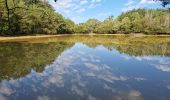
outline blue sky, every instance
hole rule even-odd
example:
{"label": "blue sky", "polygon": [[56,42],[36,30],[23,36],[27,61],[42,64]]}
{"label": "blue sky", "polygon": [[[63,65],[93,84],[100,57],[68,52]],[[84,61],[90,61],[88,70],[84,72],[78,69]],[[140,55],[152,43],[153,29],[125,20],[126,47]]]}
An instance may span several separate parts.
{"label": "blue sky", "polygon": [[135,8],[159,8],[161,7],[160,3],[156,3],[151,0],[58,0],[57,4],[56,2],[55,4],[54,0],[49,0],[50,4],[54,7],[56,11],[63,15],[64,17],[72,19],[75,23],[79,23],[84,22],[90,18],[95,18],[99,20],[103,20],[109,16],[111,16],[111,15],[115,17],[119,15],[123,12],[125,12]]}

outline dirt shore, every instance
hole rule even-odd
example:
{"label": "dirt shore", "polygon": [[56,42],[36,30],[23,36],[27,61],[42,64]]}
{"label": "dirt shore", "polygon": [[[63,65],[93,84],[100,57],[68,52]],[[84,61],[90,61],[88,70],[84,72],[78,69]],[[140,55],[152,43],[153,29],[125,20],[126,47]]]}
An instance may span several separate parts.
{"label": "dirt shore", "polygon": [[[29,36],[7,36],[9,37],[0,36],[0,42],[3,41],[18,40],[20,40],[27,39],[25,40],[30,39],[35,39],[33,38],[37,39],[41,38],[39,39],[43,38],[47,38],[59,36],[70,35],[68,34],[62,34],[60,35],[43,35]],[[93,36],[98,35],[132,35],[137,37],[144,36],[170,36],[170,35],[151,35],[137,34],[71,34],[74,35],[95,35]]]}

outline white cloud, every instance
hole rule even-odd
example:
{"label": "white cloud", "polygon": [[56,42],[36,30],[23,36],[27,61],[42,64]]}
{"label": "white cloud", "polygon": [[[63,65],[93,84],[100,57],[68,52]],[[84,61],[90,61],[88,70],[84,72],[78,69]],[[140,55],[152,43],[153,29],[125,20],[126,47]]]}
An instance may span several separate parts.
{"label": "white cloud", "polygon": [[133,4],[135,2],[132,0],[128,0],[128,3],[125,4],[125,6],[129,6]]}
{"label": "white cloud", "polygon": [[81,2],[80,0],[80,5],[83,5],[88,3],[88,1],[86,0],[82,0]]}
{"label": "white cloud", "polygon": [[0,89],[0,94],[8,95],[9,96],[13,93],[15,92],[11,89],[11,88],[4,84],[1,84]]}
{"label": "white cloud", "polygon": [[127,8],[122,8],[122,12],[126,12],[133,9],[137,9],[141,7],[138,5],[132,5],[130,6],[125,7]]}
{"label": "white cloud", "polygon": [[49,100],[51,99],[47,96],[38,96],[37,100]]}
{"label": "white cloud", "polygon": [[73,84],[71,88],[72,92],[73,92],[82,97],[86,94],[85,93],[83,89],[81,88],[80,88],[74,84]]}
{"label": "white cloud", "polygon": [[59,2],[55,3],[51,1],[50,1],[52,5],[55,9],[61,13],[67,14],[67,15],[71,13],[79,13],[83,12],[87,9],[90,8],[94,8],[102,2],[102,0],[91,0],[93,1],[89,0],[59,0],[57,1]]}
{"label": "white cloud", "polygon": [[97,3],[101,2],[103,0],[96,0]]}
{"label": "white cloud", "polygon": [[126,60],[130,60],[132,58],[126,55],[121,56]]}
{"label": "white cloud", "polygon": [[[103,0],[58,0],[58,1],[56,4],[53,0],[49,0],[50,3],[54,8],[57,12],[61,13],[64,17],[69,18],[77,23],[78,22],[83,22],[87,20],[89,18],[87,17],[83,17],[85,16],[81,15],[83,12],[91,10],[91,12],[93,8],[94,9],[99,6],[101,6],[102,1],[105,1]],[[78,15],[78,19],[77,17]]]}
{"label": "white cloud", "polygon": [[136,77],[135,80],[140,81],[144,81],[148,79],[141,77],[140,77]]}
{"label": "white cloud", "polygon": [[170,67],[165,65],[156,65],[155,67],[159,70],[163,71],[164,72],[170,72]]}
{"label": "white cloud", "polygon": [[136,90],[129,90],[131,91],[126,92],[128,91],[123,91],[122,93],[122,91],[119,93],[117,94],[119,95],[115,96],[115,100],[144,100],[142,97],[142,93],[140,91]]}
{"label": "white cloud", "polygon": [[135,90],[131,90],[129,94],[130,97],[138,97],[142,94],[140,92]]}
{"label": "white cloud", "polygon": [[152,4],[155,3],[153,0],[141,0],[138,2],[133,1],[135,0],[128,0],[128,2],[124,4],[126,6],[122,8],[122,12],[126,12],[133,9],[143,8],[147,6],[146,5]]}
{"label": "white cloud", "polygon": [[88,100],[98,100],[96,98],[90,95],[88,96]]}
{"label": "white cloud", "polygon": [[170,90],[170,85],[168,85],[167,88],[168,89]]}
{"label": "white cloud", "polygon": [[149,4],[156,3],[152,0],[141,0],[140,3],[141,4]]}
{"label": "white cloud", "polygon": [[93,0],[90,2],[94,3],[98,3],[102,1],[103,0]]}
{"label": "white cloud", "polygon": [[0,94],[0,100],[6,100],[8,99],[4,96]]}
{"label": "white cloud", "polygon": [[82,9],[79,9],[75,12],[80,13],[81,13],[87,10],[83,9],[85,8],[80,8]]}
{"label": "white cloud", "polygon": [[86,67],[87,67],[92,70],[98,70],[96,71],[101,70],[99,66],[99,65],[91,63],[84,63]]}

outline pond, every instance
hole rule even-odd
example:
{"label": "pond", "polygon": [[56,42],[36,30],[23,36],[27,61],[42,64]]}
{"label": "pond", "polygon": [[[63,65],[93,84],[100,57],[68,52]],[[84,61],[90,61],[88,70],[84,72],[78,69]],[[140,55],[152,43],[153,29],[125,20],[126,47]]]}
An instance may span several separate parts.
{"label": "pond", "polygon": [[64,36],[58,36],[49,38],[18,40],[6,41],[0,42],[0,100],[170,100],[170,36],[145,36],[123,35],[66,35]]}

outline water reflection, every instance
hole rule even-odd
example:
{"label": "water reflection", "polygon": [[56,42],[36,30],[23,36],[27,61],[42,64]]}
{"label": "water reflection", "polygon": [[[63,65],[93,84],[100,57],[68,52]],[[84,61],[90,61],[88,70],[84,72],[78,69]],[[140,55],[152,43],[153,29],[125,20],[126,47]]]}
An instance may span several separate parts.
{"label": "water reflection", "polygon": [[38,72],[43,72],[45,65],[49,64],[54,61],[54,59],[58,56],[66,49],[70,48],[73,44],[60,42],[58,43],[39,43],[35,44],[25,43],[0,43],[0,80],[4,79],[17,78],[22,77],[27,74],[30,73],[31,69],[35,70]]}
{"label": "water reflection", "polygon": [[166,49],[164,53],[161,53],[162,50],[158,49],[158,46],[160,49],[163,45],[159,46],[155,44],[148,44],[148,48],[141,50],[141,46],[134,45],[116,44],[111,43],[109,44],[93,44],[93,46],[85,43],[52,42],[54,43],[1,43],[0,53],[0,68],[1,66],[0,75],[1,80],[0,83],[0,100],[169,100],[170,96],[170,66],[169,47],[169,43],[166,43]]}

